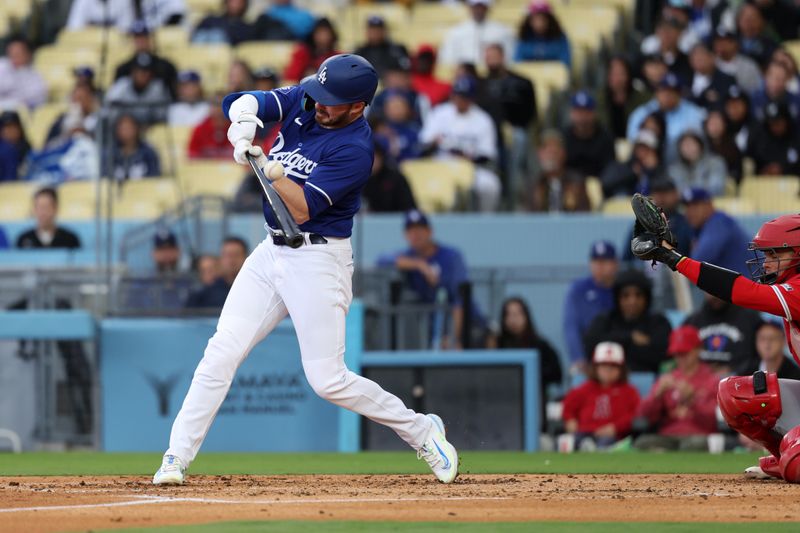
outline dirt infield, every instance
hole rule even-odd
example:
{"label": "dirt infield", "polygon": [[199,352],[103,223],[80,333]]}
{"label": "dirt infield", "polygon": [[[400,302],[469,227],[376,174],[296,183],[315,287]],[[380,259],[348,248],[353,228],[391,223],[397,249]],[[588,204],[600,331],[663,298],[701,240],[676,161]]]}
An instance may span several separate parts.
{"label": "dirt infield", "polygon": [[754,481],[731,475],[463,475],[451,486],[440,485],[429,476],[404,475],[388,476],[190,476],[185,487],[153,487],[145,477],[28,477],[0,478],[0,531],[71,531],[106,528],[201,523],[229,520],[301,519],[308,520],[465,521],[516,521],[539,520],[599,521],[699,521],[722,522],[763,521],[800,521],[800,486],[776,481]]}

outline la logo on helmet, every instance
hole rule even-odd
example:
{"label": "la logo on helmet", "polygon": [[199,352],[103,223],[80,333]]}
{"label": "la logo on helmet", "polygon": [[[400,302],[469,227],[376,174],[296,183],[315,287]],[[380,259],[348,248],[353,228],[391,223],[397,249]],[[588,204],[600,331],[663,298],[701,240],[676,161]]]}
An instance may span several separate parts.
{"label": "la logo on helmet", "polygon": [[326,82],[327,76],[327,66],[326,66],[319,72],[318,76],[318,80],[323,86]]}

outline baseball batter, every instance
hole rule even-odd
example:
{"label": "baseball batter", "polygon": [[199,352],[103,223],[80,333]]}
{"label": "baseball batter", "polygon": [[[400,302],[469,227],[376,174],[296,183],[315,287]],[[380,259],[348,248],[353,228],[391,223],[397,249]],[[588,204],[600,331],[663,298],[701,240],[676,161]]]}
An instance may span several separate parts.
{"label": "baseball batter", "polygon": [[[648,199],[635,195],[632,203],[637,221],[631,245],[632,253],[641,259],[661,262],[686,277],[704,291],[733,304],[783,317],[790,352],[800,365],[800,214],[786,215],[762,224],[749,247],[756,254],[749,262],[755,282],[733,271],[682,256],[674,248],[674,240],[668,228],[666,218]],[[773,477],[796,483],[800,481],[800,380],[778,379],[775,373],[759,371],[752,376],[728,377],[720,382],[717,401],[724,418],[731,428],[764,446],[772,454],[760,459],[759,464],[744,471],[751,477],[766,478]]]}
{"label": "baseball batter", "polygon": [[[281,320],[290,314],[299,340],[303,368],[309,384],[320,397],[390,427],[424,459],[441,482],[450,483],[457,477],[458,461],[456,449],[446,440],[444,427],[439,416],[419,414],[405,407],[402,401],[373,382],[349,371],[344,363],[345,339],[345,317],[352,299],[353,260],[350,239],[354,216],[359,209],[362,189],[370,175],[373,157],[371,131],[363,115],[377,88],[378,78],[373,66],[359,55],[343,54],[326,59],[317,72],[297,85],[268,92],[258,91],[229,94],[223,101],[223,109],[232,122],[227,135],[234,148],[234,160],[247,165],[246,154],[255,156],[304,233],[304,245],[295,249],[286,246],[270,208],[264,209],[269,235],[250,255],[235,280],[223,308],[216,329],[195,372],[191,386],[172,427],[168,449],[152,482],[159,485],[181,484],[204,439],[239,367],[253,347],[268,335]],[[268,157],[253,142],[257,125],[278,121],[282,126]]]}

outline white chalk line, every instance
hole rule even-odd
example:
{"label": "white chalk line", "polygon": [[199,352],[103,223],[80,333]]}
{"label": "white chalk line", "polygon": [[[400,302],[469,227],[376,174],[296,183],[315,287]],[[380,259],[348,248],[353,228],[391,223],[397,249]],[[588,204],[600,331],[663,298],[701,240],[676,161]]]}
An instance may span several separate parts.
{"label": "white chalk line", "polygon": [[87,509],[96,508],[105,508],[185,502],[236,505],[282,505],[344,503],[378,503],[395,502],[399,503],[408,502],[439,501],[437,502],[460,501],[499,500],[510,499],[505,497],[454,497],[438,498],[434,497],[422,498],[347,498],[325,499],[279,499],[257,500],[236,500],[190,497],[143,496],[130,496],[139,499],[128,501],[91,504],[85,504],[8,508],[0,509],[0,513],[28,512],[41,511]]}

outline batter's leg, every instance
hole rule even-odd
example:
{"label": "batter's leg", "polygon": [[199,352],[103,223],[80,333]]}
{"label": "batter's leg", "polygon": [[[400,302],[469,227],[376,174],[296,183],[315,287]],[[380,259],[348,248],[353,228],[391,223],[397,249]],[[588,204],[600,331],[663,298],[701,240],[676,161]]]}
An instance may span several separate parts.
{"label": "batter's leg", "polygon": [[215,334],[209,341],[202,358],[196,370],[189,390],[172,427],[169,448],[165,455],[177,456],[186,468],[194,459],[231,385],[235,372],[254,346],[264,338],[288,313],[271,280],[274,273],[274,246],[271,242],[263,241],[246,260],[236,278],[223,307]]}
{"label": "batter's leg", "polygon": [[286,261],[287,267],[280,270],[284,275],[277,285],[298,335],[303,365],[308,382],[320,397],[391,428],[406,442],[415,449],[420,449],[433,429],[431,418],[407,408],[400,399],[384,390],[374,382],[349,371],[344,363],[346,314],[352,299],[351,279],[352,273],[352,253],[348,245],[321,245],[282,250],[279,262]]}

